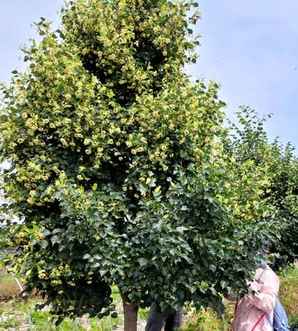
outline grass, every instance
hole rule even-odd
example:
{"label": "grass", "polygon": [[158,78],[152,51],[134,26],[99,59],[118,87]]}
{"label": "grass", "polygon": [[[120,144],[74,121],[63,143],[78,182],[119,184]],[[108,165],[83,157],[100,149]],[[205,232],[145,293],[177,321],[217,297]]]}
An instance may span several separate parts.
{"label": "grass", "polygon": [[289,316],[290,324],[293,325],[298,326],[298,268],[291,267],[293,268],[289,268],[281,274],[281,280],[280,297],[283,304]]}

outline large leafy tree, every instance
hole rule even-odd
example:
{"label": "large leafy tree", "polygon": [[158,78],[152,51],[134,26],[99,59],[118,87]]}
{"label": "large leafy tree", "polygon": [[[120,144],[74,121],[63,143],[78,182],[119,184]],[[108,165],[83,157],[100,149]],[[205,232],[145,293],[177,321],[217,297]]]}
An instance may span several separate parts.
{"label": "large leafy tree", "polygon": [[3,88],[4,102],[1,113],[1,157],[10,161],[10,168],[4,172],[4,188],[12,210],[25,220],[13,234],[13,242],[19,247],[14,263],[24,275],[28,290],[36,288],[45,296],[54,313],[60,317],[81,315],[87,313],[100,316],[109,312],[111,303],[111,287],[114,283],[119,287],[124,304],[125,330],[135,330],[137,308],[157,301],[161,309],[180,306],[185,302],[220,307],[222,294],[242,290],[255,267],[257,252],[267,231],[259,220],[266,211],[265,206],[260,199],[266,178],[262,170],[251,161],[240,166],[232,156],[225,155],[220,137],[226,133],[222,130],[223,104],[217,97],[217,84],[192,83],[183,71],[184,64],[195,60],[194,51],[197,42],[192,36],[191,24],[195,24],[198,16],[194,9],[198,4],[186,1],[146,0],[79,0],[69,2],[62,13],[62,25],[60,31],[52,32],[47,21],[42,19],[38,26],[42,39],[40,43],[34,42],[24,53],[29,69],[24,73],[14,73],[11,84]]}

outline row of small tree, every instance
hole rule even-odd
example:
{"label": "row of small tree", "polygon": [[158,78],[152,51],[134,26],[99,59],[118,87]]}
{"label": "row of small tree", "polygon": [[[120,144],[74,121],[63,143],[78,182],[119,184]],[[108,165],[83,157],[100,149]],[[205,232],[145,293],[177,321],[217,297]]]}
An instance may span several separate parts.
{"label": "row of small tree", "polygon": [[228,142],[225,145],[229,153],[234,155],[238,163],[242,163],[251,160],[256,164],[264,168],[269,176],[269,181],[264,187],[262,197],[271,210],[270,214],[264,218],[277,225],[277,229],[275,229],[272,242],[268,247],[271,256],[273,267],[279,269],[293,263],[298,256],[298,189],[298,160],[294,145],[290,143],[283,146],[277,138],[271,143],[269,139],[265,127],[266,121],[272,116],[270,115],[260,119],[255,111],[247,107],[243,107],[237,114],[238,121],[238,125],[234,124],[230,125],[230,134]]}
{"label": "row of small tree", "polygon": [[196,39],[193,35],[193,28],[199,16],[194,1],[142,0],[77,0],[68,2],[62,13],[62,25],[59,31],[51,31],[49,23],[43,18],[37,25],[42,39],[24,50],[28,69],[23,73],[14,72],[11,84],[3,88],[3,105],[1,111],[1,159],[10,161],[10,168],[3,173],[5,195],[10,202],[6,207],[21,219],[22,223],[11,228],[11,244],[18,247],[13,263],[15,269],[23,275],[28,290],[37,289],[44,297],[59,320],[88,313],[92,316],[103,316],[112,312],[111,286],[118,286],[123,300],[126,331],[136,331],[137,309],[156,302],[162,309],[179,307],[189,302],[197,306],[210,306],[221,312],[223,294],[244,293],[247,279],[251,278],[259,258],[259,252],[265,242],[274,242],[274,252],[279,254],[279,263],[291,261],[297,256],[297,245],[291,241],[297,233],[297,159],[292,148],[269,142],[262,123],[246,108],[239,115],[241,127],[224,128],[224,103],[218,99],[218,86],[214,83],[192,82],[183,71],[184,65],[195,60]]}

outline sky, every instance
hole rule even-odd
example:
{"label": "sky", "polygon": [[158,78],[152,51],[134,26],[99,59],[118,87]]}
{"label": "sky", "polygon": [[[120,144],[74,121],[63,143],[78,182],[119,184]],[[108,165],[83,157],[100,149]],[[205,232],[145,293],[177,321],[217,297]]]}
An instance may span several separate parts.
{"label": "sky", "polygon": [[[214,80],[220,83],[221,87],[220,97],[227,103],[227,112],[230,118],[240,105],[246,105],[256,109],[260,115],[272,113],[273,117],[267,124],[268,133],[271,138],[278,136],[283,143],[291,142],[298,147],[298,77],[298,0],[252,0],[248,1],[230,0],[199,0],[202,19],[198,26],[198,31],[201,35],[201,46],[198,50],[200,57],[198,63],[187,69],[188,73],[196,79]],[[58,26],[58,13],[63,4],[63,0],[0,0],[0,81],[8,82],[13,69],[23,69],[21,47],[27,44],[29,39],[36,36],[32,23],[38,21],[41,16],[45,17],[54,22],[54,26]]]}

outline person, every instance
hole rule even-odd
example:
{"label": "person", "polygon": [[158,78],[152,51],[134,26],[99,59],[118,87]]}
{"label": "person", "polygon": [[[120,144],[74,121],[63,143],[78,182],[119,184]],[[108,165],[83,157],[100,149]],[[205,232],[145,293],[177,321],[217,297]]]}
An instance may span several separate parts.
{"label": "person", "polygon": [[279,278],[269,266],[266,264],[257,268],[254,279],[249,285],[249,293],[238,301],[235,308],[235,316],[232,325],[232,331],[273,331],[273,318],[274,310],[278,295],[279,289]]}
{"label": "person", "polygon": [[169,309],[165,311],[161,311],[161,310],[158,305],[158,304],[155,303],[151,305],[151,306],[149,315],[145,330],[146,331],[161,331],[164,326],[164,331],[171,331],[178,330],[182,323],[182,309],[178,310],[173,309]]}

